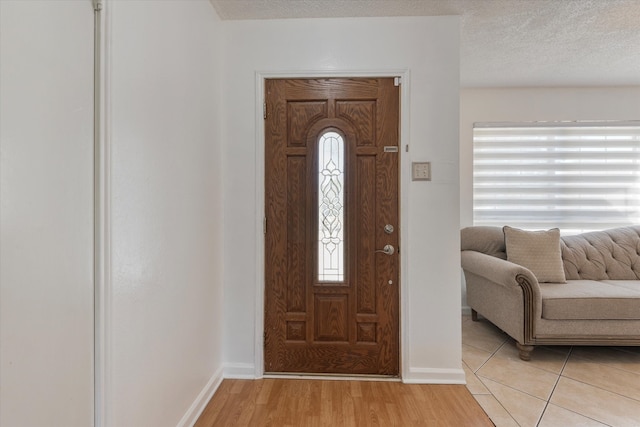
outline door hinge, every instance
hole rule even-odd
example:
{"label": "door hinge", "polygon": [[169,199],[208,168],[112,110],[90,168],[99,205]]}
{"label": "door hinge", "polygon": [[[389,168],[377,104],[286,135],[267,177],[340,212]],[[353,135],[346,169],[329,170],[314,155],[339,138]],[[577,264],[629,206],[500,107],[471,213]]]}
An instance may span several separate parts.
{"label": "door hinge", "polygon": [[265,216],[263,219],[263,234],[266,234],[267,232],[267,219]]}
{"label": "door hinge", "polygon": [[394,86],[400,86],[401,84],[401,77],[394,77]]}
{"label": "door hinge", "polygon": [[94,11],[101,11],[103,7],[103,0],[93,0],[93,3]]}
{"label": "door hinge", "polygon": [[266,119],[267,117],[267,104],[265,101],[263,104],[263,118]]}

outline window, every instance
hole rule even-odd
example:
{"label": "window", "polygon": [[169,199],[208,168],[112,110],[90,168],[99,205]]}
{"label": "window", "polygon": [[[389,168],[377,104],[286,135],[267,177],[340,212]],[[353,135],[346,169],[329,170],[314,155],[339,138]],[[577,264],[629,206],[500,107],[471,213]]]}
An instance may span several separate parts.
{"label": "window", "polygon": [[341,135],[333,131],[327,131],[320,136],[318,144],[318,262],[318,281],[344,282],[344,212],[344,162],[345,152],[344,141]]}
{"label": "window", "polygon": [[607,122],[599,123],[478,124],[474,124],[473,197],[474,225],[510,225],[527,229],[560,228],[564,234],[568,234],[640,223],[640,122]]}

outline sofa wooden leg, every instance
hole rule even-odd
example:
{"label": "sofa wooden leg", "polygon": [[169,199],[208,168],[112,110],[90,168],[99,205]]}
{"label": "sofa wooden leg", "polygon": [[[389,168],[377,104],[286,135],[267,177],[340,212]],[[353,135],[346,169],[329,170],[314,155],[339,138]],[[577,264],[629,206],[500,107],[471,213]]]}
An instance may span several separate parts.
{"label": "sofa wooden leg", "polygon": [[471,309],[471,317],[472,321],[477,322],[478,320],[478,312],[473,309]]}
{"label": "sofa wooden leg", "polygon": [[529,345],[524,345],[519,343],[515,343],[519,351],[519,355],[520,359],[526,361],[530,361],[531,357],[531,352],[533,351],[534,347],[535,346]]}

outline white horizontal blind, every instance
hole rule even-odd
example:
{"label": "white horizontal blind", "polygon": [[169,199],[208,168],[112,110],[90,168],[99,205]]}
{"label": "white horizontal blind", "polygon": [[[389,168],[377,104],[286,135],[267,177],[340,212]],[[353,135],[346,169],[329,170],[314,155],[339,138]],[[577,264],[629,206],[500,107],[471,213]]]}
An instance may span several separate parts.
{"label": "white horizontal blind", "polygon": [[474,225],[509,225],[526,229],[542,229],[559,227],[564,234],[603,229],[640,223],[640,122],[608,123],[597,124],[545,124],[541,125],[479,124],[474,125],[473,199]]}

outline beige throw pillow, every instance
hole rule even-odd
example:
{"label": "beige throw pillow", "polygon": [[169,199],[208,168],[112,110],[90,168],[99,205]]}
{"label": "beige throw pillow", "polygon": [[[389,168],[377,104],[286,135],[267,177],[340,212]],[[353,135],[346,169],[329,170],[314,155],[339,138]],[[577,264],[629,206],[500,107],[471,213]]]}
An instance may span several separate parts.
{"label": "beige throw pillow", "polygon": [[566,283],[563,264],[561,255],[560,232],[557,228],[539,231],[527,231],[507,226],[503,226],[504,231],[507,260],[527,268],[532,272],[540,283],[547,282],[562,283]]}

